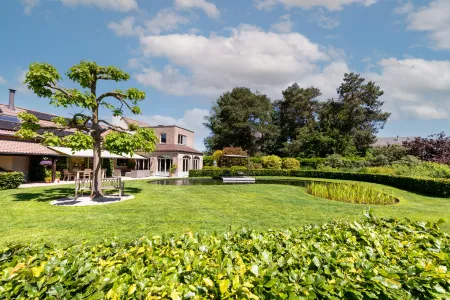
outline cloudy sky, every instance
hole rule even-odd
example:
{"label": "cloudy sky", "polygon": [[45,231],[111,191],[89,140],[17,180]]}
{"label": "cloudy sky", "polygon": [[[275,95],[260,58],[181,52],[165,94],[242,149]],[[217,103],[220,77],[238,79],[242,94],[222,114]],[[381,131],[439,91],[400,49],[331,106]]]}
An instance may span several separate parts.
{"label": "cloudy sky", "polygon": [[[42,61],[51,63],[63,73],[72,65],[83,59],[96,61],[100,64],[119,66],[131,74],[133,79],[119,87],[137,87],[147,92],[147,98],[142,105],[143,114],[139,119],[154,124],[178,124],[196,131],[196,148],[203,149],[202,140],[208,133],[201,123],[212,103],[220,94],[237,86],[246,86],[266,94],[274,100],[280,98],[281,90],[295,82],[304,87],[314,85],[322,90],[324,100],[334,96],[345,72],[356,71],[381,86],[384,91],[385,110],[392,112],[392,117],[380,136],[423,136],[442,131],[450,132],[450,0],[216,0],[7,0],[0,3],[0,24],[3,38],[0,60],[0,102],[7,103],[9,87],[18,90],[16,100],[18,106],[67,115],[70,111],[51,108],[46,100],[35,97],[21,84],[29,62]],[[115,85],[102,85],[105,92]],[[65,79],[64,84],[71,86],[69,81]]]}

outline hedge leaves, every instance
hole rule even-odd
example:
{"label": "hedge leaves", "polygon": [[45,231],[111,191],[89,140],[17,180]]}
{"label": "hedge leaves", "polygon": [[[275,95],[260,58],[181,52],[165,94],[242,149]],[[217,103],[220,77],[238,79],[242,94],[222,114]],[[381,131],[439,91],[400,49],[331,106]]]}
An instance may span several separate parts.
{"label": "hedge leaves", "polygon": [[12,246],[0,252],[0,298],[97,299],[205,299],[219,298],[242,299],[409,299],[443,299],[450,296],[450,281],[449,236],[438,230],[437,225],[394,219],[378,219],[368,212],[364,220],[352,222],[332,222],[319,226],[308,226],[297,229],[261,232],[246,230],[230,233],[207,235],[188,233],[178,238],[156,236],[125,243],[113,240],[96,245],[76,245],[65,248],[44,245]]}

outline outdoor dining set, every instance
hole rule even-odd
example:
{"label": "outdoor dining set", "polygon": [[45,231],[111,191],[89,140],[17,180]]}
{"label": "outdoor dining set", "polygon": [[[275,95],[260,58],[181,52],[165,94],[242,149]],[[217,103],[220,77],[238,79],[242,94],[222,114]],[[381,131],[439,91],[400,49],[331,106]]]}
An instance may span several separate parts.
{"label": "outdoor dining set", "polygon": [[[66,181],[70,181],[71,179],[75,180],[76,179],[88,179],[90,180],[93,176],[93,170],[91,169],[87,169],[76,171],[70,171],[67,169],[63,169],[63,180]],[[102,169],[102,178],[106,178],[106,169]]]}

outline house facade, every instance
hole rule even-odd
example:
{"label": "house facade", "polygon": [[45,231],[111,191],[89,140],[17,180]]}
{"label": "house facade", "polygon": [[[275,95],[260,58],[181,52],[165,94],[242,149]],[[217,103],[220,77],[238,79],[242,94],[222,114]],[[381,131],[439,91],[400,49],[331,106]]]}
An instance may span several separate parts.
{"label": "house facade", "polygon": [[194,148],[194,132],[176,125],[167,125],[151,126],[150,124],[124,117],[116,117],[112,123],[125,129],[131,124],[153,129],[158,139],[155,151],[151,153],[137,152],[140,155],[150,159],[150,173],[157,176],[169,176],[171,167],[174,165],[178,166],[174,176],[181,177],[187,176],[190,169],[202,169],[203,165],[203,154]]}
{"label": "house facade", "polygon": [[[14,136],[21,123],[17,116],[21,112],[27,112],[36,116],[39,120],[41,127],[56,127],[52,120],[56,115],[49,114],[15,106],[15,90],[10,90],[8,104],[0,104],[0,172],[7,172],[16,171],[23,172],[27,181],[42,181],[44,175],[39,163],[43,160],[53,160],[54,170],[61,171],[65,170],[76,172],[91,168],[93,164],[93,150],[77,151],[62,147],[47,147],[34,140],[24,141]],[[193,149],[194,132],[177,126],[153,126],[123,117],[117,121],[127,129],[129,123],[135,123],[140,126],[153,128],[160,140],[154,153],[145,153],[139,152],[132,156],[124,154],[120,155],[110,153],[106,150],[102,150],[103,165],[112,164],[113,176],[126,176],[138,178],[152,176],[169,176],[172,164],[178,166],[175,176],[187,176],[190,169],[202,169],[203,157],[201,152]],[[64,136],[72,133],[72,131],[59,131],[55,134]]]}

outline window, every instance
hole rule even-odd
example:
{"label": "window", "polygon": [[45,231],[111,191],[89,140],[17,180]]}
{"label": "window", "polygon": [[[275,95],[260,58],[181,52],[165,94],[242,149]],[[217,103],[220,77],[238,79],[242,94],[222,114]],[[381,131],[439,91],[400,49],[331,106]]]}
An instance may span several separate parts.
{"label": "window", "polygon": [[185,145],[187,141],[187,137],[184,135],[179,134],[178,137],[178,144]]}
{"label": "window", "polygon": [[183,172],[188,172],[189,170],[189,163],[190,157],[186,156],[184,157],[183,158]]}
{"label": "window", "polygon": [[193,162],[193,169],[195,170],[200,169],[200,158],[198,157],[194,157]]}
{"label": "window", "polygon": [[166,143],[167,142],[166,133],[162,133],[160,136],[160,143]]}
{"label": "window", "polygon": [[117,163],[116,163],[118,167],[126,167],[128,162],[128,160],[126,159],[117,159]]}

